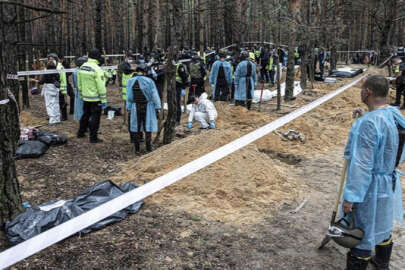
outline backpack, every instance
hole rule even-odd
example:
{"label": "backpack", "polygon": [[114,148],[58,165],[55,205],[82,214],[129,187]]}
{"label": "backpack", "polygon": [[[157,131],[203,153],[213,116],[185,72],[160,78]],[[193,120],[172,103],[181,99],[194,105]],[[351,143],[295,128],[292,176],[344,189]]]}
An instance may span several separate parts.
{"label": "backpack", "polygon": [[248,61],[247,69],[247,73],[246,77],[248,77],[252,76],[252,63],[251,65],[250,61]]}
{"label": "backpack", "polygon": [[226,86],[227,83],[226,80],[225,72],[223,64],[221,64],[221,66],[219,68],[217,78],[217,84],[220,86]]}
{"label": "backpack", "polygon": [[200,79],[202,78],[200,63],[198,62],[194,62],[196,63],[191,63],[190,68],[190,74],[191,78]]}

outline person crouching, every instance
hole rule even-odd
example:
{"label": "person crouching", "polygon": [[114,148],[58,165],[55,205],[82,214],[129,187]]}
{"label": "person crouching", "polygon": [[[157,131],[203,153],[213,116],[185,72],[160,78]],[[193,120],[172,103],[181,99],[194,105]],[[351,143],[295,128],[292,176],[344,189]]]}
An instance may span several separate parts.
{"label": "person crouching", "polygon": [[193,122],[194,120],[199,123],[201,128],[205,129],[209,128],[214,129],[216,128],[215,123],[216,118],[217,120],[217,112],[215,107],[213,103],[207,99],[208,95],[204,92],[200,97],[196,96],[190,96],[188,104],[192,104],[192,108],[189,115],[188,124],[188,128],[191,129],[193,128]]}
{"label": "person crouching", "polygon": [[145,134],[146,152],[152,152],[151,137],[151,133],[158,130],[157,116],[160,112],[161,107],[161,103],[157,88],[153,80],[145,76],[146,69],[139,67],[137,67],[135,76],[128,81],[127,86],[126,107],[129,112],[129,117],[130,133],[134,133],[135,141],[134,139],[135,148],[135,152],[138,156],[140,153],[140,143],[142,139],[143,131]]}

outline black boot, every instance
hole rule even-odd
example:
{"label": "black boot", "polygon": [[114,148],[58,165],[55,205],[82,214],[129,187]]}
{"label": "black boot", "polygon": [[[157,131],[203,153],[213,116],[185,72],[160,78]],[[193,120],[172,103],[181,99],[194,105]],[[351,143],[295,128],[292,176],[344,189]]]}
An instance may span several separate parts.
{"label": "black boot", "polygon": [[369,262],[370,261],[363,260],[351,255],[351,254],[349,251],[347,254],[347,266],[346,270],[366,270],[368,266]]}
{"label": "black boot", "polygon": [[140,156],[140,144],[137,142],[134,143],[135,147],[135,154],[138,156]]}
{"label": "black boot", "polygon": [[371,263],[375,266],[377,270],[390,270],[389,265],[392,252],[393,244],[392,242],[391,244],[383,246],[376,246],[375,250],[376,252],[376,256],[375,256],[371,259]]}
{"label": "black boot", "polygon": [[146,151],[148,152],[152,152],[154,150],[151,143],[151,133],[149,132],[147,132],[145,136],[146,142]]}
{"label": "black boot", "polygon": [[136,141],[135,136],[136,136],[134,132],[130,132],[130,141],[131,143],[135,143],[135,139]]}

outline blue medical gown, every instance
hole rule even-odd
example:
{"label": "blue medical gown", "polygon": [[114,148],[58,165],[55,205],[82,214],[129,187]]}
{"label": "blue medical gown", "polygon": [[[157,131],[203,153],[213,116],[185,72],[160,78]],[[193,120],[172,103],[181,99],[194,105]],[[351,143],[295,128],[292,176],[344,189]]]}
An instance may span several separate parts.
{"label": "blue medical gown", "polygon": [[[250,80],[250,87],[249,91],[251,92],[251,96],[253,100],[254,94],[254,90],[257,83],[256,65],[249,61],[246,60],[239,63],[235,72],[235,94],[234,99],[240,101],[246,101],[247,99],[247,80]],[[252,71],[251,76],[247,77],[247,66],[249,62],[252,66]]]}
{"label": "blue medical gown", "polygon": [[77,81],[78,69],[76,69],[73,73],[73,82],[75,94],[74,111],[73,119],[76,121],[80,121],[81,118],[83,114],[83,100],[81,99],[81,95],[78,86]]}
{"label": "blue medical gown", "polygon": [[211,69],[209,79],[210,85],[214,85],[212,96],[216,97],[215,96],[215,95],[217,84],[218,83],[217,80],[219,69],[222,64],[223,68],[224,66],[225,78],[229,87],[231,87],[232,83],[232,68],[231,64],[225,61],[217,60],[213,65]]}
{"label": "blue medical gown", "polygon": [[156,110],[161,110],[161,103],[159,95],[155,84],[153,80],[147,77],[143,76],[135,76],[128,81],[127,86],[127,95],[126,106],[131,115],[130,128],[131,132],[138,132],[138,122],[137,117],[136,104],[134,101],[133,93],[132,89],[136,81],[138,81],[140,87],[148,102],[147,107],[145,129],[146,132],[158,132],[158,125],[157,121]]}
{"label": "blue medical gown", "polygon": [[[395,168],[395,165],[399,142],[397,124],[405,128],[405,120],[397,108],[389,107],[381,108],[365,114],[354,123],[351,129],[347,145],[345,151],[345,158],[348,162],[346,182],[343,198],[347,201],[354,203],[354,211],[356,226],[362,229],[365,233],[363,240],[356,248],[366,250],[372,250],[374,247],[388,238],[392,232],[394,219],[401,223],[403,219],[402,196],[402,190],[398,175]],[[402,161],[404,157],[402,152]],[[392,190],[395,185],[395,191]]]}

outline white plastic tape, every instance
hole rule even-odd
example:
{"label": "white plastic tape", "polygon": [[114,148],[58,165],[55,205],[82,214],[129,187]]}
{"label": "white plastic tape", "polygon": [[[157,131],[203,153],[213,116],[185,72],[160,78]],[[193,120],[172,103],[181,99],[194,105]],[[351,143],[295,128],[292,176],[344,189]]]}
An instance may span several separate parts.
{"label": "white plastic tape", "polygon": [[[56,74],[64,72],[67,73],[72,73],[77,70],[76,69],[76,68],[72,69],[62,69],[44,70],[39,70],[27,71],[23,71],[17,72],[17,75],[20,76],[40,75],[49,74]],[[116,66],[102,66],[101,69],[106,70],[112,69],[115,70],[119,67]]]}
{"label": "white plastic tape", "polygon": [[2,269],[10,266],[64,239],[79,232],[84,229],[125,208],[134,203],[144,199],[149,196],[204,168],[229,155],[270,133],[289,122],[310,111],[325,102],[333,98],[358,83],[368,75],[364,75],[358,79],[339,89],[324,96],[319,99],[292,112],[236,140],[209,153],[174,170],[134,190],[128,192],[89,211],[60,225],[59,225],[44,232],[0,253],[0,268]]}

